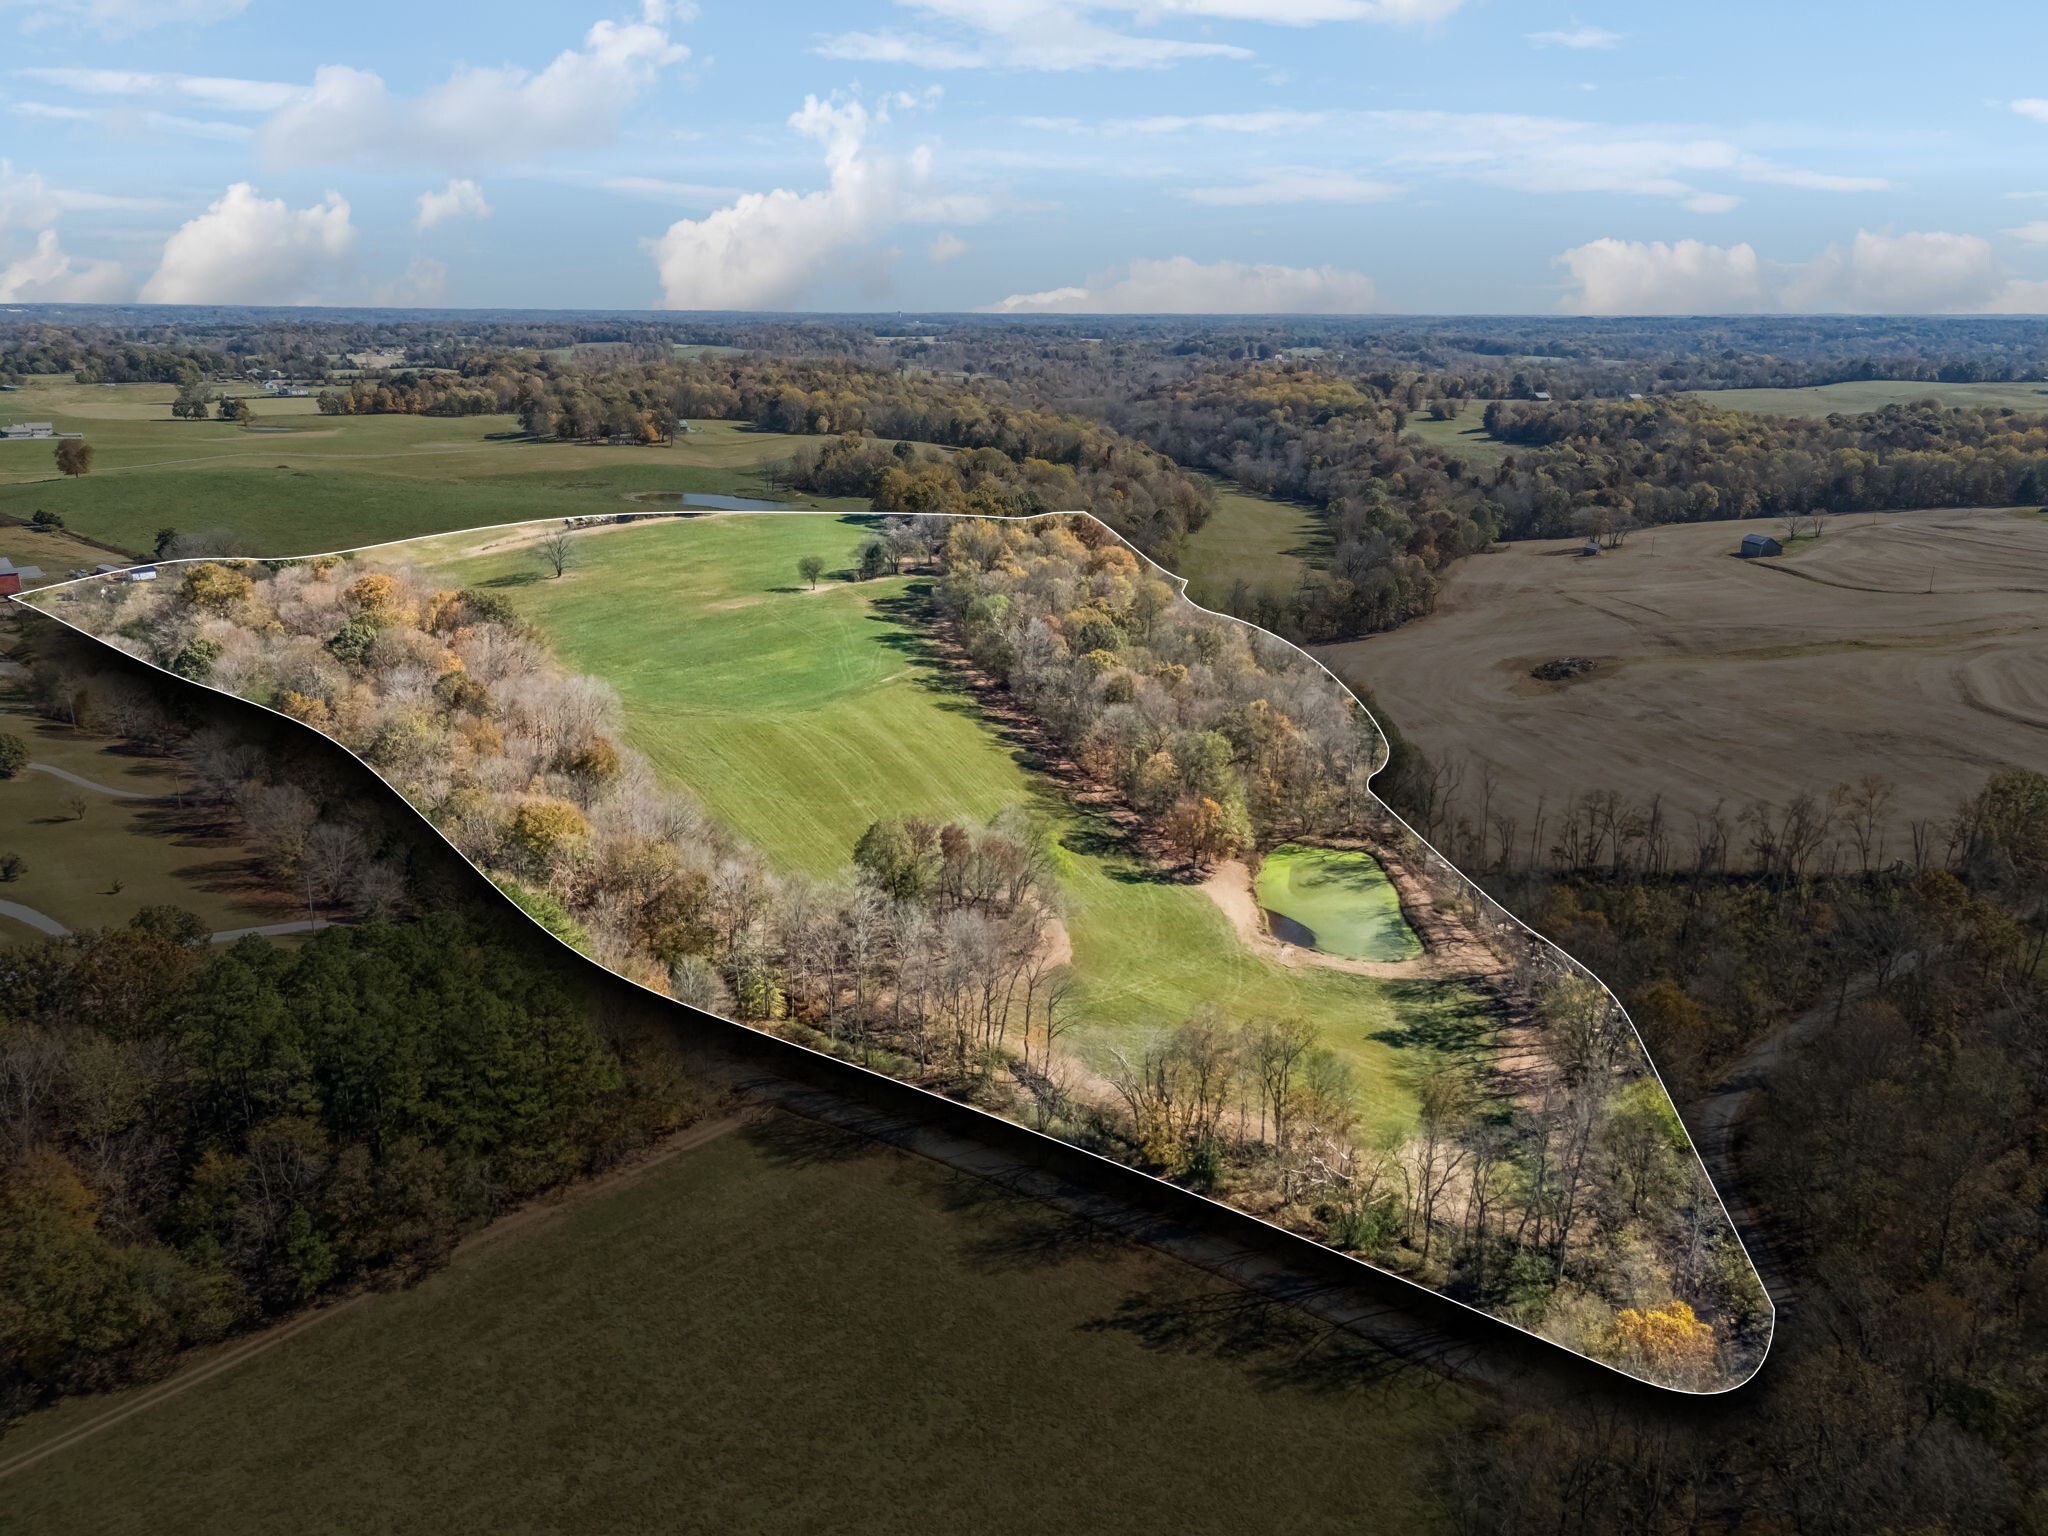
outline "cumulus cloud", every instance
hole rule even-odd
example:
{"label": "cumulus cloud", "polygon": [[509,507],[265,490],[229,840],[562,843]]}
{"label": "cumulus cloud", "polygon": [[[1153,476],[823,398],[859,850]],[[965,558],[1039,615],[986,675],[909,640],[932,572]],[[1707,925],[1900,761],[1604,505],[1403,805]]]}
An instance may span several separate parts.
{"label": "cumulus cloud", "polygon": [[1426,25],[1443,20],[1461,7],[1463,0],[897,0],[945,32],[883,30],[845,32],[821,38],[816,49],[827,57],[946,70],[997,68],[1049,71],[1160,68],[1191,60],[1250,58],[1252,51],[1240,45],[1129,30],[1167,20],[1254,22],[1298,28],[1339,21]]}
{"label": "cumulus cloud", "polygon": [[1573,50],[1609,50],[1618,46],[1623,39],[1621,34],[1594,26],[1577,25],[1567,29],[1542,31],[1526,34],[1526,40],[1536,47],[1560,47]]}
{"label": "cumulus cloud", "polygon": [[2048,124],[2048,98],[2026,98],[2010,102],[2012,110],[2017,113]]}
{"label": "cumulus cloud", "polygon": [[58,196],[37,172],[16,172],[11,161],[0,157],[0,234],[17,225],[45,225],[55,221],[61,210]]}
{"label": "cumulus cloud", "polygon": [[651,247],[667,308],[736,309],[768,307],[797,301],[837,262],[899,223],[973,223],[986,216],[986,205],[979,198],[945,195],[933,187],[931,151],[924,146],[901,158],[869,143],[876,120],[859,101],[824,101],[811,96],[787,121],[796,132],[824,144],[828,184],[823,190],[801,193],[785,189],[749,194],[703,218],[677,220]]}
{"label": "cumulus cloud", "polygon": [[1185,257],[1134,260],[1123,269],[1094,274],[1085,285],[1010,295],[984,309],[994,313],[1170,314],[1325,314],[1378,312],[1385,308],[1371,280],[1363,274],[1330,266],[1308,268],[1223,261],[1205,263]]}
{"label": "cumulus cloud", "polygon": [[1846,245],[1832,246],[1807,262],[1787,264],[1764,261],[1750,245],[1718,246],[1690,240],[1671,243],[1602,239],[1568,250],[1557,259],[1578,285],[1560,307],[1578,314],[1692,314],[1778,312],[1913,313],[2038,312],[2048,308],[2048,283],[2014,279],[1982,238],[1943,232],[1882,233],[1862,230]]}
{"label": "cumulus cloud", "polygon": [[1760,260],[1747,243],[1725,248],[1690,239],[1672,243],[1624,241],[1608,237],[1568,250],[1559,258],[1580,289],[1562,304],[1568,312],[1582,314],[1683,314],[1748,312],[1768,307]]}
{"label": "cumulus cloud", "polygon": [[968,252],[970,248],[968,243],[949,230],[939,234],[931,243],[927,252],[928,259],[935,264],[942,264],[954,260]]}
{"label": "cumulus cloud", "polygon": [[0,302],[111,302],[125,297],[130,286],[125,270],[116,262],[70,257],[61,251],[57,231],[46,228],[39,233],[32,253],[0,268]]}
{"label": "cumulus cloud", "polygon": [[2034,220],[2023,225],[2006,231],[2008,235],[2025,243],[2040,245],[2048,245],[2048,220]]}
{"label": "cumulus cloud", "polygon": [[235,183],[202,214],[188,221],[166,241],[159,267],[142,289],[141,300],[152,303],[295,304],[317,302],[324,288],[353,253],[357,239],[346,200],[331,190],[319,204],[294,210],[281,199],[263,199],[249,183]]}
{"label": "cumulus cloud", "polygon": [[1335,203],[1364,203],[1384,200],[1398,195],[1401,189],[1393,183],[1339,171],[1274,170],[1251,182],[1191,188],[1182,193],[1186,199],[1211,206],[1265,206],[1320,202]]}
{"label": "cumulus cloud", "polygon": [[666,69],[689,56],[662,25],[601,20],[591,27],[578,48],[566,50],[538,74],[513,66],[461,69],[417,99],[396,97],[378,74],[344,65],[322,65],[310,86],[264,121],[258,139],[266,158],[280,164],[451,162],[475,166],[518,155],[598,147],[615,137],[620,113]]}
{"label": "cumulus cloud", "polygon": [[421,193],[417,200],[416,229],[425,231],[451,219],[462,218],[488,218],[492,212],[477,181],[465,178],[450,179],[444,188]]}

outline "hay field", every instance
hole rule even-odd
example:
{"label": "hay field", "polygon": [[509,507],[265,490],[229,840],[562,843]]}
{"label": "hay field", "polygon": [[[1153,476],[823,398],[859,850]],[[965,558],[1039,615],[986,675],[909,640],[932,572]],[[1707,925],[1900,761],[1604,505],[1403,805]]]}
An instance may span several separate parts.
{"label": "hay field", "polygon": [[[1943,817],[1999,767],[2048,765],[2048,518],[2001,508],[1851,515],[1782,558],[1743,562],[1731,553],[1747,530],[1783,535],[1781,521],[1729,522],[1653,529],[1601,558],[1580,558],[1577,540],[1524,542],[1457,566],[1435,614],[1390,634],[1318,649],[1319,658],[1355,687],[1370,689],[1389,720],[1434,757],[1491,763],[1500,770],[1499,800],[1528,828],[1539,795],[1553,809],[1578,792],[1611,788],[1641,801],[1658,792],[1680,813],[1772,801],[1881,773],[1896,786],[1894,852],[1908,820]],[[1529,676],[1535,664],[1568,655],[1596,659],[1592,675],[1555,685]]]}
{"label": "hay field", "polygon": [[1202,606],[1226,612],[1233,587],[1240,578],[1256,589],[1290,592],[1299,585],[1307,568],[1327,558],[1329,530],[1319,509],[1241,491],[1217,477],[1210,477],[1215,493],[1215,508],[1202,527],[1187,537],[1175,570],[1187,579],[1187,595]]}

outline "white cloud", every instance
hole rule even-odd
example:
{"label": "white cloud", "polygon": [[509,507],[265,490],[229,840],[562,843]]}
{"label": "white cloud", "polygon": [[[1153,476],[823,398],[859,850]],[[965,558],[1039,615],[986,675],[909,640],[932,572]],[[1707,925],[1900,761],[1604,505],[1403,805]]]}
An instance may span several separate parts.
{"label": "white cloud", "polygon": [[132,98],[183,98],[220,110],[254,112],[273,112],[304,95],[304,87],[280,82],[102,68],[25,68],[20,74],[78,94]]}
{"label": "white cloud", "polygon": [[1205,263],[1184,256],[1161,260],[1134,259],[1125,269],[1092,275],[1086,285],[1011,295],[984,308],[995,313],[1327,314],[1380,312],[1386,308],[1370,279],[1363,274],[1329,266],[1306,268],[1222,261]]}
{"label": "white cloud", "polygon": [[1526,40],[1536,47],[1560,47],[1573,50],[1608,50],[1617,47],[1623,39],[1622,34],[1593,26],[1577,25],[1567,29],[1543,31],[1526,34]]}
{"label": "white cloud", "polygon": [[47,225],[57,218],[61,210],[58,196],[37,172],[15,172],[11,161],[0,157],[0,235],[15,225]]}
{"label": "white cloud", "polygon": [[1683,206],[1694,213],[1717,214],[1729,212],[1739,206],[1742,201],[1740,197],[1730,194],[1700,192],[1683,199]]}
{"label": "white cloud", "polygon": [[425,231],[454,218],[488,218],[492,211],[479,184],[469,178],[454,178],[443,189],[424,192],[417,198],[416,230]]}
{"label": "white cloud", "polygon": [[2048,245],[2048,220],[2034,220],[2016,228],[2009,229],[2004,232],[2009,236],[2029,244]]}
{"label": "white cloud", "polygon": [[805,194],[784,189],[748,194],[702,218],[679,220],[651,245],[667,308],[740,309],[767,307],[798,301],[831,265],[899,223],[972,223],[986,216],[986,205],[978,198],[943,195],[932,188],[932,154],[924,146],[901,158],[878,149],[868,142],[874,120],[861,104],[809,98],[787,121],[793,130],[824,144],[828,186]]}
{"label": "white cloud", "polygon": [[23,13],[25,27],[34,28],[68,22],[90,26],[109,36],[123,36],[169,24],[207,25],[237,17],[246,9],[251,0],[0,0],[0,9]]}
{"label": "white cloud", "polygon": [[684,182],[643,176],[618,176],[600,179],[595,185],[621,195],[659,202],[698,205],[722,202],[741,195],[741,190],[730,186]]}
{"label": "white cloud", "polygon": [[1170,115],[1111,120],[1102,124],[1105,133],[1170,134],[1194,131],[1248,134],[1265,134],[1315,129],[1328,121],[1328,113],[1275,108],[1275,110],[1174,116]]}
{"label": "white cloud", "polygon": [[448,269],[445,263],[422,255],[414,255],[399,278],[372,288],[371,302],[378,307],[406,308],[435,307],[442,303],[445,293]]}
{"label": "white cloud", "polygon": [[1685,314],[1747,312],[1769,307],[1760,261],[1748,243],[1724,248],[1689,239],[1672,243],[1636,242],[1607,238],[1576,247],[1558,258],[1579,285],[1579,292],[1566,300],[1561,307],[1576,314]]}
{"label": "white cloud", "polygon": [[2026,98],[2011,102],[2011,108],[2014,112],[2048,124],[2048,98]]}
{"label": "white cloud", "polygon": [[846,32],[821,38],[815,47],[827,57],[946,70],[994,68],[1054,71],[1161,68],[1193,59],[1249,59],[1252,51],[1238,44],[1162,36],[1141,29],[1163,20],[1254,22],[1298,28],[1333,22],[1371,22],[1425,26],[1443,20],[1460,8],[1464,0],[898,0],[899,4],[948,29],[947,35],[892,30]]}
{"label": "white cloud", "polygon": [[200,215],[188,221],[167,240],[158,269],[142,288],[141,299],[151,303],[289,304],[316,302],[328,281],[353,253],[357,237],[346,200],[331,190],[320,203],[294,211],[281,199],[264,199],[248,183],[236,183]]}
{"label": "white cloud", "polygon": [[1395,184],[1336,171],[1275,171],[1247,183],[1192,188],[1180,194],[1189,200],[1212,206],[1267,206],[1315,202],[1362,203],[1384,200],[1399,195],[1401,188]]}
{"label": "white cloud", "polygon": [[513,66],[458,69],[449,79],[417,98],[396,98],[377,74],[340,64],[318,68],[311,86],[263,123],[259,140],[266,157],[279,164],[451,162],[468,167],[530,154],[599,147],[615,137],[620,113],[666,69],[689,55],[661,26],[603,20],[592,26],[578,49],[566,50],[538,74]]}
{"label": "white cloud", "polygon": [[931,243],[927,251],[928,260],[936,264],[947,263],[967,253],[970,249],[968,243],[950,231],[946,231],[939,234]]}
{"label": "white cloud", "polygon": [[1879,233],[1863,230],[1845,247],[1838,245],[1801,264],[1763,262],[1750,245],[1716,246],[1696,241],[1644,242],[1602,239],[1571,249],[1558,258],[1578,286],[1560,307],[1579,314],[1681,314],[1762,312],[1926,313],[2033,312],[2048,309],[2048,283],[2011,278],[1983,238],[1942,232]]}
{"label": "white cloud", "polygon": [[140,110],[128,107],[91,109],[32,101],[11,102],[8,110],[20,116],[47,121],[96,125],[118,139],[152,139],[172,134],[224,142],[243,142],[253,137],[253,130],[241,124],[195,118],[154,109]]}
{"label": "white cloud", "polygon": [[61,251],[56,230],[46,228],[39,233],[32,253],[0,268],[0,302],[113,302],[126,296],[130,285],[126,274],[117,262],[72,258]]}

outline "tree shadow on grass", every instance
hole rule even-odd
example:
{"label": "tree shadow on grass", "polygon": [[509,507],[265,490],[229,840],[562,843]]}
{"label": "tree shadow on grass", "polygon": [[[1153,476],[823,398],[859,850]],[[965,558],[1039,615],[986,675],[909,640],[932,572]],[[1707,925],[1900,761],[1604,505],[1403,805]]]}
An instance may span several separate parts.
{"label": "tree shadow on grass", "polygon": [[[1359,1391],[1409,1377],[1416,1367],[1335,1323],[1323,1322],[1289,1299],[1245,1290],[1188,1287],[1141,1290],[1126,1297],[1111,1314],[1082,1325],[1085,1332],[1122,1333],[1150,1351],[1210,1358],[1240,1366],[1259,1388],[1326,1395]],[[1302,1286],[1302,1297],[1326,1287]]]}
{"label": "tree shadow on grass", "polygon": [[751,1145],[764,1154],[772,1164],[787,1168],[804,1168],[857,1162],[889,1149],[886,1145],[850,1130],[787,1113],[772,1113],[748,1125],[742,1133]]}
{"label": "tree shadow on grass", "polygon": [[1370,1034],[1373,1040],[1398,1049],[1418,1049],[1461,1055],[1481,1053],[1494,1047],[1501,1020],[1500,1006],[1492,1000],[1473,995],[1455,981],[1413,980],[1386,983],[1386,995],[1397,1015],[1398,1023]]}
{"label": "tree shadow on grass", "polygon": [[522,571],[507,573],[475,583],[480,588],[504,588],[521,587],[536,584],[544,578],[540,571]]}

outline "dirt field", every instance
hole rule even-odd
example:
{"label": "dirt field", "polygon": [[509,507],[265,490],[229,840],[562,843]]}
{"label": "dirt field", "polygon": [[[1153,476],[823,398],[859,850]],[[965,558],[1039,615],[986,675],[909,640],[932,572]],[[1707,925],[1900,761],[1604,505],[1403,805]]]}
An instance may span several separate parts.
{"label": "dirt field", "polygon": [[[1745,531],[1784,535],[1781,519],[1655,529],[1598,558],[1580,557],[1578,540],[1521,543],[1457,566],[1436,614],[1391,634],[1319,649],[1320,658],[1348,682],[1372,690],[1388,719],[1434,757],[1493,762],[1501,771],[1497,801],[1527,828],[1539,794],[1552,809],[1579,791],[1611,788],[1640,801],[1660,792],[1681,815],[1725,801],[1729,810],[1881,774],[1895,785],[1894,839],[1911,819],[1942,817],[1999,766],[2048,767],[2048,517],[2002,509],[1851,515],[1777,559],[1740,560],[1732,554]],[[1532,678],[1532,666],[1569,655],[1595,660],[1591,674],[1556,684]]]}

